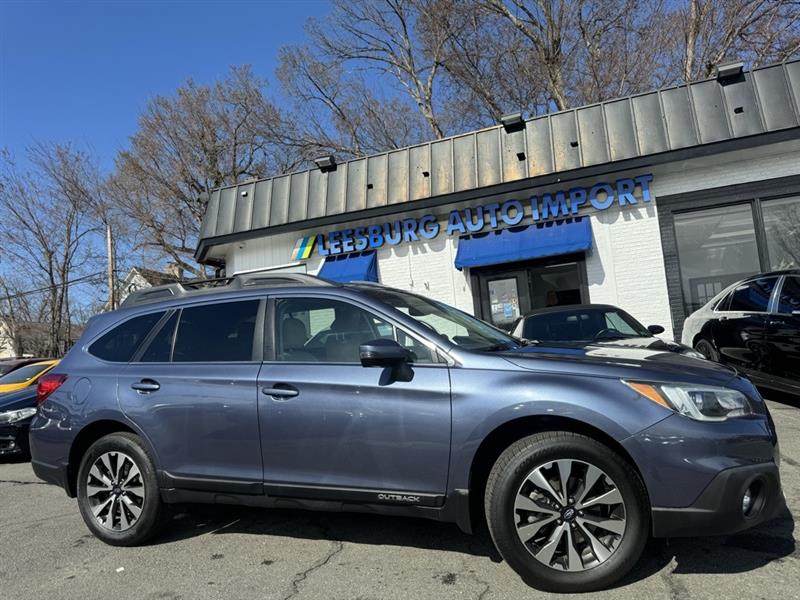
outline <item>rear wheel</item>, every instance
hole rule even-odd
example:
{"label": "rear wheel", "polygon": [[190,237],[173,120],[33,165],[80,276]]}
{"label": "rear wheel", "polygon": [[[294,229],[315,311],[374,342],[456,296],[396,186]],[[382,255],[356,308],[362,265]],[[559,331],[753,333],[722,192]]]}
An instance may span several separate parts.
{"label": "rear wheel", "polygon": [[719,355],[713,346],[707,339],[701,339],[695,343],[695,349],[701,354],[708,360],[715,362],[719,362]]}
{"label": "rear wheel", "polygon": [[591,438],[570,432],[547,432],[523,438],[504,451],[495,463],[487,482],[485,505],[490,532],[500,554],[526,583],[541,590],[559,592],[585,592],[605,588],[624,576],[638,560],[649,536],[649,512],[645,490],[638,476],[628,463],[607,447]]}
{"label": "rear wheel", "polygon": [[164,509],[160,497],[154,464],[143,446],[139,437],[133,434],[122,432],[105,436],[94,443],[83,456],[78,475],[78,504],[85,523],[95,536],[108,544],[120,546],[133,546],[143,543],[159,529]]}

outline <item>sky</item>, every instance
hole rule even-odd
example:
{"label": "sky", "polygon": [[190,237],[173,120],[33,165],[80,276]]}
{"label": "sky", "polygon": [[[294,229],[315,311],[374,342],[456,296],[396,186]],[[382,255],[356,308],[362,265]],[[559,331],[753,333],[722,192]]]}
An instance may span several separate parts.
{"label": "sky", "polygon": [[224,77],[231,64],[252,64],[256,75],[273,81],[279,49],[286,44],[303,42],[306,18],[325,15],[330,8],[326,0],[194,1],[36,1],[0,0],[0,147],[8,148],[22,165],[26,146],[36,142],[70,142],[95,153],[104,168],[111,169],[116,152],[127,146],[128,137],[135,132],[137,116],[152,96],[170,94],[189,77],[202,84]]}

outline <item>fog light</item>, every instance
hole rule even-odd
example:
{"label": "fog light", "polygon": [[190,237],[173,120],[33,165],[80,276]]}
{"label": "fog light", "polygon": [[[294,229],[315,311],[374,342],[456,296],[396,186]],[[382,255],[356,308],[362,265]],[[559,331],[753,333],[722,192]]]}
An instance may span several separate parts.
{"label": "fog light", "polygon": [[752,491],[750,487],[748,487],[743,496],[742,501],[742,511],[744,516],[749,516],[753,505],[753,495]]}

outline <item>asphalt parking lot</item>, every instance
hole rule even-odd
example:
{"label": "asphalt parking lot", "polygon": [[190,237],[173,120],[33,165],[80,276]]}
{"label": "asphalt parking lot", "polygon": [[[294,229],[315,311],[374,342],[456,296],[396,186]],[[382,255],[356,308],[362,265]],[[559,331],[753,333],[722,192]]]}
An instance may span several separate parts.
{"label": "asphalt parking lot", "polygon": [[[3,598],[96,598],[189,599],[202,598],[259,599],[444,598],[505,599],[549,597],[525,586],[495,553],[486,535],[466,536],[454,526],[421,520],[359,515],[260,510],[229,507],[181,507],[174,513],[172,527],[149,546],[129,549],[108,547],[89,535],[73,502],[60,489],[37,482],[28,463],[0,463],[0,577]],[[800,551],[796,548],[794,516],[800,513],[800,404],[770,403],[779,432],[783,457],[781,474],[790,512],[763,527],[730,537],[652,541],[638,567],[617,588],[601,593],[596,597],[641,599],[758,598],[800,598]]]}

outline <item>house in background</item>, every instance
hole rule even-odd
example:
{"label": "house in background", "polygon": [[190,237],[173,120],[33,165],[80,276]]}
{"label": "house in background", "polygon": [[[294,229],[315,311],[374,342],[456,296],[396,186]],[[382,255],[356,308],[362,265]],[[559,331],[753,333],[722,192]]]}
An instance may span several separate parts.
{"label": "house in background", "polygon": [[[118,301],[120,305],[127,297],[132,292],[142,289],[179,281],[183,279],[183,271],[176,265],[170,264],[165,271],[157,271],[141,267],[133,267],[119,284]],[[108,305],[104,308],[108,310]]]}
{"label": "house in background", "polygon": [[[26,357],[35,356],[45,356],[49,354],[47,350],[50,333],[50,326],[48,322],[31,321],[21,322],[16,325],[16,331],[14,332],[6,319],[0,317],[0,359],[22,356]],[[70,329],[67,349],[73,345],[80,337],[83,332],[83,327],[74,323]]]}

